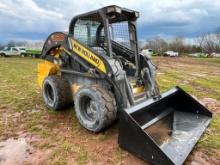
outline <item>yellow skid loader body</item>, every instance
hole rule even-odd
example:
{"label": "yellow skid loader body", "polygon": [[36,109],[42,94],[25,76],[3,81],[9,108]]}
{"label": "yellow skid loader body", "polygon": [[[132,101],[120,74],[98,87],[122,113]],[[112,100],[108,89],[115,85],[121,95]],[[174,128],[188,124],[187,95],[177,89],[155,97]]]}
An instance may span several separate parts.
{"label": "yellow skid loader body", "polygon": [[57,74],[59,70],[59,66],[51,62],[45,60],[45,61],[42,62],[38,64],[38,79],[37,81],[39,86],[42,88],[42,85],[44,80],[47,76]]}

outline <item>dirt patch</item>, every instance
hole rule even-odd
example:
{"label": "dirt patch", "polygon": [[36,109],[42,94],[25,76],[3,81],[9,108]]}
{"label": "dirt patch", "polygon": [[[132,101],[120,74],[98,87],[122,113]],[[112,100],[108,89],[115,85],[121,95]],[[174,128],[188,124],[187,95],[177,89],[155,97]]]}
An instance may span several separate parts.
{"label": "dirt patch", "polygon": [[215,99],[211,98],[205,98],[200,101],[203,105],[209,109],[216,115],[220,115],[220,102]]}
{"label": "dirt patch", "polygon": [[23,162],[26,158],[28,154],[27,151],[29,147],[29,146],[24,138],[21,138],[17,139],[9,139],[0,143],[0,163],[3,165],[19,165],[23,163]]}
{"label": "dirt patch", "polygon": [[[153,61],[155,61],[155,64],[165,63],[166,64],[174,64],[171,66],[176,66],[178,63],[178,65],[185,64],[196,66],[195,65],[201,66],[199,65],[205,66],[209,66],[210,68],[210,62],[208,61],[203,60],[203,61],[197,59],[191,58],[170,58],[157,57],[153,58]],[[212,66],[219,67],[219,63],[212,63]]]}
{"label": "dirt patch", "polygon": [[21,113],[17,112],[13,112],[13,113],[5,107],[0,107],[1,119],[8,121],[6,120],[10,118],[11,120],[11,118],[15,120],[16,119],[20,117],[21,115]]}
{"label": "dirt patch", "polygon": [[130,154],[129,155],[126,159],[125,159],[123,163],[124,163],[124,165],[130,164],[133,165],[151,165],[151,164],[144,161]]}
{"label": "dirt patch", "polygon": [[101,133],[97,134],[92,133],[84,129],[80,126],[80,132],[77,133],[79,134],[71,135],[69,131],[66,127],[66,125],[70,125],[65,123],[61,125],[57,125],[55,129],[53,129],[53,130],[55,134],[59,134],[60,137],[64,137],[66,141],[71,144],[75,144],[75,147],[82,147],[84,151],[80,151],[80,152],[75,150],[74,154],[70,155],[66,158],[69,165],[70,164],[77,164],[74,162],[79,162],[79,158],[85,151],[88,157],[82,164],[88,164],[107,165],[105,164],[112,165],[125,165],[129,164],[136,165],[147,165],[147,163],[134,156],[126,151],[121,149],[118,144],[118,127],[117,123],[113,126],[107,130]]}
{"label": "dirt patch", "polygon": [[186,165],[219,165],[220,163],[220,159],[217,159],[211,156],[209,156],[202,151],[195,151],[190,157],[188,161],[187,160]]}
{"label": "dirt patch", "polygon": [[[88,144],[87,143],[87,147],[89,147],[89,149],[88,149],[90,154],[93,153],[95,153],[95,159],[97,159],[93,161],[98,161],[100,165],[109,164],[114,164],[116,163],[113,157],[112,157],[108,155],[113,155],[113,152],[117,150],[118,146],[116,140],[112,139],[111,139],[109,140],[108,140],[104,142],[98,142],[100,143],[95,142]],[[116,155],[114,156],[118,156],[120,155]],[[116,152],[115,154],[117,154]]]}
{"label": "dirt patch", "polygon": [[28,157],[26,158],[24,162],[25,162],[25,164],[41,165],[44,164],[44,163],[48,158],[51,154],[52,152],[53,151],[49,149],[45,150],[34,150],[32,149],[29,153]]}
{"label": "dirt patch", "polygon": [[1,113],[0,118],[0,141],[8,139],[14,136],[16,131],[14,130],[18,129],[18,124],[21,119],[21,113],[17,112],[10,111],[9,109],[6,109],[6,107],[0,107],[0,115]]}
{"label": "dirt patch", "polygon": [[[110,139],[103,142],[98,142],[88,143],[87,146],[89,147],[88,151],[90,154],[93,153],[91,156],[93,156],[96,158],[94,159],[92,164],[95,162],[99,162],[98,165],[107,165],[105,164],[113,165],[117,164],[118,165],[125,165],[129,164],[136,165],[149,165],[149,164],[138,158],[127,152],[125,152],[121,149],[119,147],[117,141],[117,134],[115,137]],[[109,155],[114,155],[112,156]]]}
{"label": "dirt patch", "polygon": [[39,136],[30,134],[30,133],[19,132],[18,134],[19,138],[24,138],[28,145],[29,145],[27,151],[26,149],[27,154],[26,158],[24,160],[25,164],[29,164],[40,165],[44,163],[48,158],[52,152],[52,150],[50,149],[41,149],[41,150],[34,147],[35,144],[38,143],[44,143],[45,140],[40,138]]}
{"label": "dirt patch", "polygon": [[49,149],[45,150],[40,150],[33,147],[33,143],[34,145],[35,143],[43,140],[38,137],[39,136],[35,136],[28,133],[19,132],[18,135],[18,137],[14,138],[10,138],[4,141],[0,142],[0,164],[3,165],[13,165],[32,164],[39,165],[45,162],[45,160],[47,160],[49,156],[52,152],[53,151]]}

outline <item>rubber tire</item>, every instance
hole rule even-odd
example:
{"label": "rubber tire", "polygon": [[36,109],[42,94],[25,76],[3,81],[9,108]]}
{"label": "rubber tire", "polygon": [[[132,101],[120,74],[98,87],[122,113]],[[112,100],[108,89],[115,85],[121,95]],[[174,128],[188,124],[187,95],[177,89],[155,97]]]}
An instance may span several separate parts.
{"label": "rubber tire", "polygon": [[[113,94],[109,91],[99,86],[90,86],[86,87],[81,87],[77,92],[74,97],[75,109],[76,115],[81,125],[85,128],[91,131],[96,133],[101,131],[112,124],[115,121],[117,114],[116,102]],[[95,101],[97,106],[96,110],[98,115],[96,117],[96,122],[92,122],[86,119],[86,118],[82,112],[82,108],[81,103],[82,105],[82,99],[84,96],[88,97],[94,101]]]}
{"label": "rubber tire", "polygon": [[[68,106],[72,101],[73,103],[72,96],[70,86],[68,82],[64,79],[57,75],[51,75],[44,79],[42,87],[42,92],[44,101],[48,108],[52,109],[53,110],[60,110]],[[53,92],[53,96],[54,96],[52,100],[48,98],[50,97],[49,96],[47,92],[47,87],[50,87]]]}
{"label": "rubber tire", "polygon": [[2,53],[1,56],[2,57],[7,57],[6,54]]}
{"label": "rubber tire", "polygon": [[23,54],[21,54],[20,57],[23,58],[26,56]]}

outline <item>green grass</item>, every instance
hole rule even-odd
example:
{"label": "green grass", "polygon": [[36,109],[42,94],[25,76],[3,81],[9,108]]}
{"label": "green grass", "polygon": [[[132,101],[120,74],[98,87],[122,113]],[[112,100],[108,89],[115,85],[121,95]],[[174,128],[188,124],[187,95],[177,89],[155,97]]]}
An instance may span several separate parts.
{"label": "green grass", "polygon": [[30,110],[35,107],[33,103],[37,103],[35,105],[41,101],[40,97],[39,96],[39,89],[36,83],[36,72],[37,74],[36,66],[39,61],[39,60],[26,59],[22,62],[21,59],[11,58],[1,58],[0,61],[0,96],[1,106],[6,106],[6,107],[17,111]]}
{"label": "green grass", "polygon": [[210,128],[201,140],[200,139],[199,146],[203,147],[207,149],[219,149],[220,147],[220,118],[218,117],[214,117],[210,125]]}
{"label": "green grass", "polygon": [[214,117],[208,129],[199,141],[198,144],[198,148],[200,148],[206,153],[211,156],[215,157],[215,158],[219,159],[220,155],[220,117]]}
{"label": "green grass", "polygon": [[[110,141],[117,141],[118,126],[116,125],[99,134],[93,134],[82,128],[76,118],[73,108],[70,108],[63,111],[54,112],[47,109],[43,102],[41,93],[37,83],[37,63],[41,61],[39,59],[23,58],[0,58],[0,110],[3,109],[7,112],[0,111],[0,139],[8,138],[12,136],[15,136],[16,132],[23,131],[33,133],[31,134],[40,136],[41,141],[35,143],[34,147],[43,150],[49,149],[53,151],[46,161],[46,164],[68,164],[71,157],[74,159],[74,164],[84,164],[95,161],[98,165],[100,160],[96,157],[96,153],[90,153],[91,144],[98,143],[106,143]],[[220,67],[220,59],[213,59],[195,58],[189,60],[184,63],[178,63],[178,58],[176,59],[175,66],[170,67],[171,63],[166,63],[167,58],[163,58],[157,59],[155,56],[154,60],[159,60],[159,73],[157,79],[162,92],[163,92],[177,85],[181,87],[187,92],[201,99],[206,98],[215,98],[219,103],[220,99],[220,71],[218,71]],[[207,151],[211,151],[210,154],[217,157],[220,152],[220,116],[215,114],[214,117],[208,130],[200,140],[197,147]],[[115,164],[119,164],[125,160],[129,155],[123,150],[118,147],[114,147],[109,153],[108,157],[112,158]],[[205,74],[205,76],[193,76],[191,75],[200,73]],[[5,114],[9,115],[7,123],[3,117]],[[16,117],[15,113],[21,114]]]}
{"label": "green grass", "polygon": [[88,159],[88,153],[87,152],[83,147],[79,147],[77,151],[77,156],[76,160],[77,164],[81,165],[86,164],[86,163]]}
{"label": "green grass", "polygon": [[115,162],[120,162],[120,163],[125,159],[127,155],[122,149],[118,148],[114,150],[113,154],[113,158]]}

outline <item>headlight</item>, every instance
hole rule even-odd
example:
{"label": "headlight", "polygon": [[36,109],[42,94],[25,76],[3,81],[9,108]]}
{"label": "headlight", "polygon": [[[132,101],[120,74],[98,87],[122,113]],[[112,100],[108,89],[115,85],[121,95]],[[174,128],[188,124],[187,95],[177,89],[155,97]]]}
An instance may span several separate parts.
{"label": "headlight", "polygon": [[61,66],[62,64],[62,60],[58,59],[54,59],[54,64]]}

